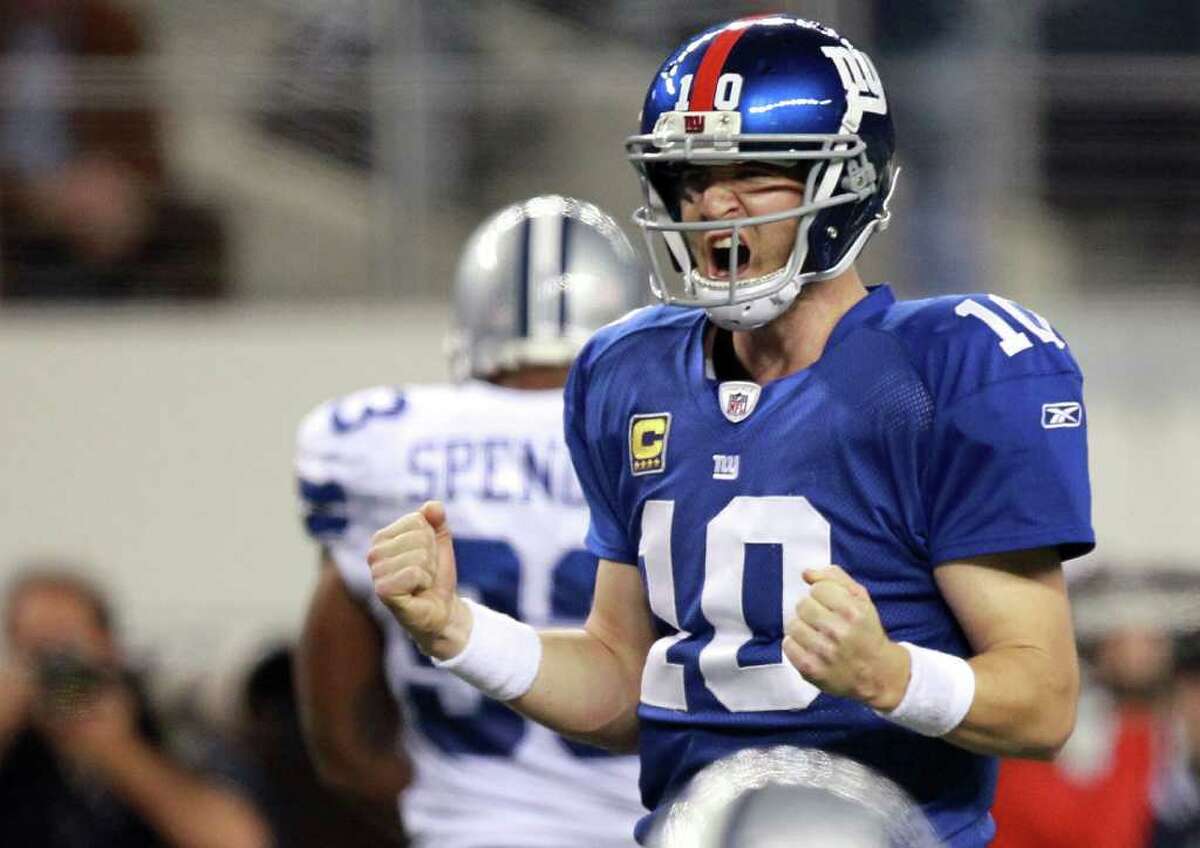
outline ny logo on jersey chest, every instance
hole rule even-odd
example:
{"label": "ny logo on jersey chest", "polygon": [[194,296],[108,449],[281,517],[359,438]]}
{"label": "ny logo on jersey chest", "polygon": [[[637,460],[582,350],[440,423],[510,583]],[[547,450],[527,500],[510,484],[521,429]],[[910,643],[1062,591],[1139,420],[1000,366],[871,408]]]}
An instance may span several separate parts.
{"label": "ny logo on jersey chest", "polygon": [[712,475],[713,479],[726,480],[734,480],[738,479],[740,464],[740,455],[733,455],[713,454],[714,467]]}

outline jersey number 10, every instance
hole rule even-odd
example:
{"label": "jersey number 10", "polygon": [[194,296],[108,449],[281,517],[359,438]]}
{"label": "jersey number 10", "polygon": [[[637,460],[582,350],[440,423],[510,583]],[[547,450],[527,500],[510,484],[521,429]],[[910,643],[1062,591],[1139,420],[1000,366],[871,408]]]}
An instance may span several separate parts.
{"label": "jersey number 10", "polygon": [[[954,310],[959,317],[972,317],[981,321],[999,337],[1001,350],[1009,357],[1033,347],[1033,343],[1026,333],[1015,329],[996,312],[972,299],[968,298],[960,302]],[[988,299],[1006,313],[1027,331],[1044,343],[1053,344],[1060,350],[1066,346],[1043,317],[1031,311],[1024,310],[1012,301],[990,293]]]}
{"label": "jersey number 10", "polygon": [[[820,693],[781,654],[782,627],[809,589],[802,576],[804,569],[830,564],[830,525],[803,496],[738,497],[733,498],[706,526],[704,579],[699,608],[714,631],[710,641],[680,628],[671,547],[674,500],[648,500],[644,506],[639,556],[644,562],[649,603],[654,614],[680,632],[656,641],[648,653],[642,681],[643,704],[687,712],[684,666],[695,663],[707,689],[727,710],[741,712],[805,709]],[[748,616],[746,587],[753,587],[759,598],[757,616]],[[767,546],[777,549],[780,557],[765,555]]]}

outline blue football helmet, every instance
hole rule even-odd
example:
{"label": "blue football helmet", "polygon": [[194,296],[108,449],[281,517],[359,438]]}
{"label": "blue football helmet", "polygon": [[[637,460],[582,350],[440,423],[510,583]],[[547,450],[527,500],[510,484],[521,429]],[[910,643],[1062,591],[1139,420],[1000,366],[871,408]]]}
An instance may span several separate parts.
{"label": "blue football helmet", "polygon": [[[748,329],[768,323],[788,308],[806,282],[838,276],[854,261],[872,234],[888,225],[888,203],[896,171],[893,165],[894,132],[886,97],[872,61],[829,27],[789,15],[778,14],[741,19],[712,28],[686,41],[660,67],[645,98],[638,134],[626,139],[627,156],[640,174],[646,203],[633,214],[651,250],[653,293],[665,303],[705,308],[714,322],[729,329]],[[699,166],[759,162],[787,167],[804,186],[804,198],[798,207],[768,215],[686,223],[679,216],[684,173]],[[737,270],[743,228],[792,218],[799,219],[794,246],[785,267],[761,276],[738,279]],[[686,232],[731,230],[728,280],[705,276],[684,238]],[[654,234],[662,236],[674,275],[660,258]]]}

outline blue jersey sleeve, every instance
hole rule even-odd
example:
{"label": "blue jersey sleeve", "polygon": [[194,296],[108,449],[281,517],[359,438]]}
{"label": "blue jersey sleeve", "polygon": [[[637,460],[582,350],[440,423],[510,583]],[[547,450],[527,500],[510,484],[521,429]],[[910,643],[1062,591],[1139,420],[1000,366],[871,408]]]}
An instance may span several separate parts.
{"label": "blue jersey sleeve", "polygon": [[1064,341],[1041,317],[1004,299],[973,296],[945,317],[944,331],[930,346],[927,377],[938,400],[924,480],[931,562],[937,563],[979,555],[1042,547],[1056,547],[1064,560],[1084,554],[1095,546],[1091,524],[1086,432],[1087,423],[1082,391],[1082,376]]}
{"label": "blue jersey sleeve", "polygon": [[1075,374],[1022,378],[988,386],[939,412],[927,481],[931,533],[930,552],[935,563],[977,555],[1048,546],[1057,547],[1063,560],[1084,554],[1095,545],[1090,520],[1090,496],[1081,379]]}
{"label": "blue jersey sleeve", "polygon": [[588,361],[589,345],[572,366],[565,389],[564,406],[564,421],[565,437],[576,473],[589,507],[590,521],[586,541],[588,549],[596,556],[618,562],[633,564],[637,562],[637,546],[629,537],[626,525],[621,519],[616,492],[617,476],[609,467],[600,448],[604,440],[598,431],[602,424],[601,397],[590,397],[588,392],[603,388],[592,381]]}

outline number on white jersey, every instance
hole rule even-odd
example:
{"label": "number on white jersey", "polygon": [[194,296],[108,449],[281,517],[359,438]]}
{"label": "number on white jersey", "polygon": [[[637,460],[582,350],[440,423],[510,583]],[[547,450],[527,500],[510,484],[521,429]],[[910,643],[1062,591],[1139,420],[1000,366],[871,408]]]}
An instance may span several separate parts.
{"label": "number on white jersey", "polygon": [[387,387],[382,387],[366,392],[361,392],[338,400],[333,406],[330,422],[333,432],[342,435],[360,430],[374,419],[396,417],[405,411],[408,402],[399,390]]}

